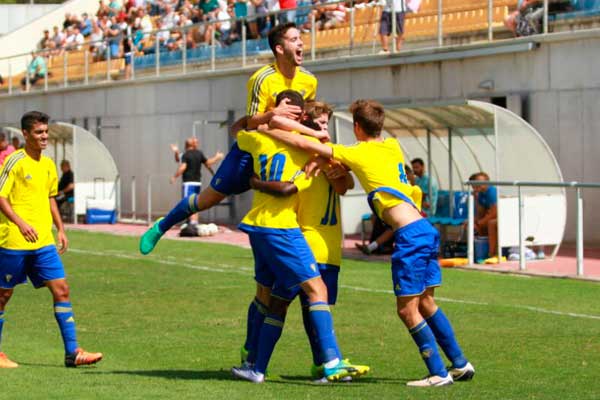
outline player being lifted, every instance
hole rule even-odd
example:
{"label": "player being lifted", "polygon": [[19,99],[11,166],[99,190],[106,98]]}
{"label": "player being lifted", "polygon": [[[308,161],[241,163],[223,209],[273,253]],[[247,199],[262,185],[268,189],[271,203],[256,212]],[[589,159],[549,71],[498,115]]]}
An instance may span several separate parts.
{"label": "player being lifted", "polygon": [[[341,359],[327,297],[327,289],[318,271],[314,257],[299,227],[297,219],[298,195],[278,196],[256,190],[251,208],[239,227],[249,235],[255,261],[255,278],[258,286],[268,291],[273,287],[276,295],[290,301],[302,290],[308,299],[308,312],[312,328],[316,331],[316,342],[323,364],[323,374],[330,382],[350,376],[358,376],[368,372],[369,367],[352,365]],[[254,171],[262,181],[293,181],[300,192],[309,185],[310,180],[298,177],[309,156],[301,151],[290,148],[266,136],[254,132],[240,131],[238,135],[238,143],[241,149],[252,154]],[[248,357],[248,361],[239,368],[232,368],[234,376],[257,383],[263,382],[266,369],[274,348],[282,333],[287,302],[282,310],[275,306],[275,302],[267,301],[264,323],[259,325],[258,343],[256,354],[252,351]],[[299,93],[290,90],[278,93],[277,104],[287,97],[292,104],[303,107],[303,99]]]}
{"label": "player being lifted", "polygon": [[[338,160],[353,171],[368,194],[369,204],[375,213],[394,230],[395,247],[392,259],[392,277],[398,315],[410,332],[429,371],[429,376],[421,380],[407,382],[408,386],[440,386],[452,384],[454,380],[470,380],[474,374],[474,368],[465,357],[456,340],[451,324],[434,300],[435,287],[441,286],[441,273],[437,258],[439,243],[439,234],[428,221],[421,216],[411,197],[412,189],[408,183],[404,169],[404,157],[397,140],[393,138],[385,139],[381,137],[385,115],[383,107],[377,102],[370,100],[357,100],[351,106],[354,133],[358,143],[352,146],[328,145],[314,142],[302,136],[279,130],[271,130],[261,126],[262,131],[283,142],[306,151],[310,154],[317,154],[327,159]],[[451,369],[447,371],[437,348],[438,343],[452,364]]]}
{"label": "player being lifted", "polygon": [[[14,287],[18,284],[25,283],[28,276],[35,288],[46,286],[53,296],[55,316],[63,339],[65,351],[65,366],[72,367],[96,363],[102,359],[102,353],[87,353],[77,344],[75,322],[63,265],[59,256],[67,250],[68,242],[58,208],[54,198],[57,194],[57,170],[52,160],[41,154],[48,144],[48,116],[42,112],[31,111],[21,117],[21,126],[25,141],[25,148],[8,156],[0,175],[0,338],[2,333],[5,308],[13,293]],[[7,358],[4,353],[0,353],[0,368],[14,368],[19,366]],[[55,246],[52,230],[53,221],[58,231],[59,252]]]}

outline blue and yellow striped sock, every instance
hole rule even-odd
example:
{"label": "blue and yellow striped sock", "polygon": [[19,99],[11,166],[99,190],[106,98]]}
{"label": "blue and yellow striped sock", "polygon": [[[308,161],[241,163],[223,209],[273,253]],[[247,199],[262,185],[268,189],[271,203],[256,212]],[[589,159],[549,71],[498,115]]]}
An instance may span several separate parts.
{"label": "blue and yellow striped sock", "polygon": [[247,326],[247,338],[244,346],[248,353],[247,361],[253,364],[256,360],[260,331],[267,313],[267,308],[256,296],[249,307]]}
{"label": "blue and yellow striped sock", "polygon": [[464,356],[460,347],[456,340],[454,332],[450,322],[439,307],[436,312],[426,320],[440,346],[450,361],[451,361],[454,368],[462,368],[467,364],[467,360]]}
{"label": "blue and yellow striped sock", "polygon": [[61,334],[64,344],[66,354],[73,354],[78,347],[76,336],[76,330],[74,316],[71,303],[69,302],[58,302],[54,304],[54,312]]}
{"label": "blue and yellow striped sock", "polygon": [[255,371],[264,374],[266,373],[267,367],[273,352],[276,344],[281,336],[285,319],[279,315],[273,314],[268,314],[265,318],[260,331],[255,367]]}
{"label": "blue and yellow striped sock", "polygon": [[0,345],[1,343],[2,333],[4,322],[4,311],[0,311]]}
{"label": "blue and yellow striped sock", "polygon": [[436,375],[442,377],[447,377],[447,372],[442,359],[437,348],[437,345],[435,337],[431,329],[425,320],[424,320],[409,330],[410,334],[417,345],[420,353],[429,371],[430,375]]}
{"label": "blue and yellow striped sock", "polygon": [[316,341],[319,347],[320,360],[324,363],[333,360],[337,358],[341,360],[340,351],[337,342],[333,326],[333,320],[330,311],[329,305],[325,302],[315,302],[309,304],[309,315],[311,324],[316,333]]}
{"label": "blue and yellow striped sock", "polygon": [[168,231],[172,227],[178,223],[188,218],[189,216],[198,212],[197,205],[197,195],[193,194],[184,198],[159,222],[158,226],[161,232],[164,233]]}

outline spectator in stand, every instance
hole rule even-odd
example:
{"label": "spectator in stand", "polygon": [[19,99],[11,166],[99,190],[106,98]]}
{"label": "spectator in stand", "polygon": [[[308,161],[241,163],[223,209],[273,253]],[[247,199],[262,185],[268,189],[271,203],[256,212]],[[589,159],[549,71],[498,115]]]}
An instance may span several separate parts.
{"label": "spectator in stand", "polygon": [[383,0],[385,3],[381,16],[380,23],[380,34],[382,47],[381,54],[389,54],[389,37],[392,32],[392,8],[394,8],[396,15],[396,31],[397,35],[396,40],[396,51],[399,51],[402,45],[403,41],[405,14],[407,10],[406,0]]}
{"label": "spectator in stand", "polygon": [[266,0],[248,0],[247,4],[247,8],[248,24],[251,38],[258,38],[266,35],[267,31],[267,17],[256,17],[256,15],[262,15],[267,13]]}
{"label": "spectator in stand", "polygon": [[111,17],[116,16],[120,13],[121,9],[121,7],[120,3],[116,0],[111,0],[108,5],[108,16]]}
{"label": "spectator in stand", "polygon": [[43,36],[38,43],[38,47],[37,45],[38,50],[45,50],[54,48],[54,43],[52,39],[49,34],[49,32],[46,28],[43,32]]}
{"label": "spectator in stand", "polygon": [[278,15],[279,23],[284,24],[290,22],[294,22],[295,24],[297,2],[295,0],[279,0],[279,7],[282,12]]}
{"label": "spectator in stand", "polygon": [[164,9],[164,13],[161,19],[162,20],[162,24],[165,29],[171,29],[175,28],[178,24],[179,20],[179,15],[174,12],[173,9],[170,4],[166,4]]}
{"label": "spectator in stand", "polygon": [[229,13],[229,9],[227,5],[223,8],[220,8],[217,14],[217,19],[219,22],[215,24],[215,28],[217,31],[219,36],[219,40],[224,44],[230,44],[230,37],[231,29],[232,25],[230,19],[233,18]]}
{"label": "spectator in stand", "polygon": [[23,144],[22,144],[18,136],[14,135],[16,136],[13,136],[12,141],[11,139],[12,145],[15,149],[16,150],[20,149],[25,145]]}
{"label": "spectator in stand", "polygon": [[[427,216],[435,216],[437,208],[438,192],[438,183],[435,178],[430,178],[430,176],[425,173],[425,166],[424,161],[420,158],[416,158],[411,161],[412,168],[416,176],[415,180],[415,184],[420,187],[423,195],[422,210]],[[431,193],[429,193],[429,182],[431,180]]]}
{"label": "spectator in stand", "polygon": [[108,6],[104,1],[105,0],[99,0],[99,7],[96,13],[96,17],[99,19],[103,18],[104,17],[108,17],[110,12],[110,10]]}
{"label": "spectator in stand", "polygon": [[[46,60],[41,54],[31,51],[32,60],[27,69],[27,74],[29,78],[29,83],[31,87],[39,80],[44,78],[47,72]],[[21,81],[21,85],[23,90],[27,90],[27,77],[23,77]]]}
{"label": "spectator in stand", "polygon": [[4,132],[0,131],[0,166],[1,168],[3,164],[6,157],[13,153],[16,149],[16,148],[8,143],[8,140],[6,135]]}
{"label": "spectator in stand", "polygon": [[106,46],[104,40],[104,35],[103,31],[98,24],[94,22],[93,25],[92,32],[90,36],[90,45],[89,50],[91,53],[94,61],[99,61],[103,59],[106,50]]}
{"label": "spectator in stand", "polygon": [[[476,200],[476,209],[474,229],[477,234],[483,236],[487,236],[489,247],[489,254],[492,258],[497,255],[497,188],[487,185],[474,185],[473,190]],[[488,174],[484,172],[480,172],[471,176],[470,180],[483,181],[489,181],[490,179]]]}
{"label": "spectator in stand", "polygon": [[54,43],[54,48],[57,49],[62,49],[64,46],[65,41],[66,37],[64,33],[63,32],[59,30],[58,26],[54,26],[53,29],[53,35],[52,40]]}
{"label": "spectator in stand", "polygon": [[87,13],[83,13],[82,15],[82,19],[79,26],[80,33],[85,37],[91,36],[92,28],[93,21],[89,18]]}
{"label": "spectator in stand", "polygon": [[121,56],[120,48],[122,37],[122,31],[118,22],[114,15],[110,20],[110,21],[104,33],[108,43],[108,50],[112,59],[117,58]]}
{"label": "spectator in stand", "polygon": [[65,18],[63,22],[63,30],[67,30],[70,25],[71,27],[72,23],[71,15],[68,11],[66,14],[65,12]]}
{"label": "spectator in stand", "polygon": [[345,22],[346,18],[346,8],[343,3],[327,4],[331,1],[327,1],[323,6],[318,7],[318,15],[319,17],[316,23],[316,27],[318,30],[331,29]]}
{"label": "spectator in stand", "polygon": [[67,37],[65,43],[65,48],[68,50],[80,50],[85,40],[83,36],[80,32],[78,27],[74,25],[70,25],[67,30]]}
{"label": "spectator in stand", "polygon": [[200,0],[198,4],[198,6],[202,12],[202,13],[206,18],[203,20],[214,20],[219,10],[219,4],[218,0]]}

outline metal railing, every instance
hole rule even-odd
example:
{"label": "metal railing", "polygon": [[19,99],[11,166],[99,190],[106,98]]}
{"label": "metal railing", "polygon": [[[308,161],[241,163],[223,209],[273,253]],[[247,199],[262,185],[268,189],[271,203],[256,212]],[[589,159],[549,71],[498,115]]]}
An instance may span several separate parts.
{"label": "metal railing", "polygon": [[[524,201],[521,188],[526,187],[576,189],[576,254],[577,276],[584,276],[584,261],[583,220],[583,189],[587,188],[596,189],[600,189],[600,183],[560,182],[537,182],[515,181],[468,181],[463,184],[468,185],[468,262],[470,265],[474,264],[474,224],[475,206],[472,186],[494,186],[517,187],[518,191],[518,220],[519,232],[518,236],[519,240],[519,271],[526,271],[525,248],[525,242],[524,233],[525,229],[524,206]],[[500,262],[502,250],[500,244],[500,236],[498,235],[497,257]]]}
{"label": "metal railing", "polygon": [[[241,60],[241,67],[260,62],[252,57],[271,53],[264,37],[257,39],[249,39],[246,26],[263,19],[266,24],[276,25],[287,10],[278,10],[249,17],[203,22],[189,26],[144,32],[144,36],[154,38],[154,48],[144,48],[144,55],[139,58],[134,50],[120,58],[110,52],[111,44],[114,50],[116,41],[121,41],[127,35],[123,33],[118,37],[77,45],[80,52],[83,47],[83,60],[69,61],[71,51],[63,49],[44,50],[37,52],[53,62],[52,70],[63,75],[61,80],[44,73],[42,90],[47,91],[49,86],[60,87],[87,85],[101,81],[111,81],[114,75],[122,74],[123,59],[127,58],[130,67],[125,67],[126,78],[131,80],[152,76],[160,77],[165,75],[184,74],[199,70],[216,71],[220,59]],[[314,11],[322,7],[346,3],[339,1],[323,4],[298,7],[296,21],[310,23],[310,29],[304,33],[305,48],[310,46],[309,60],[316,60],[318,56],[325,58],[337,58],[341,55],[375,54],[379,38],[378,29],[382,7],[373,4],[359,9],[351,0],[343,26],[348,28],[341,37],[346,43],[341,43],[339,35],[335,46],[328,43],[325,47],[322,42],[327,42],[327,32],[333,32],[338,28],[318,30]],[[436,18],[435,33],[420,34],[411,38],[411,26],[405,26],[406,47],[416,48],[425,47],[443,47],[445,39],[452,35],[451,27],[447,27],[450,34],[445,34],[447,16],[473,9],[482,10],[487,7],[486,27],[462,33],[486,32],[488,41],[494,41],[494,30],[501,22],[493,19],[497,10],[504,12],[506,2],[496,4],[491,0],[478,6],[469,5],[444,9],[442,0],[437,0],[437,10],[425,9],[415,14],[407,13],[406,22],[427,15]],[[15,56],[0,58],[0,68],[6,71],[8,84],[0,88],[0,92],[6,91],[10,94],[16,92],[12,77],[21,76],[20,71],[27,71],[30,61],[26,52]],[[216,26],[228,22],[233,32],[236,26],[241,26],[239,41],[224,45],[216,37]],[[193,48],[188,47],[187,35],[193,30],[205,31],[207,28],[212,32],[209,40]],[[160,43],[165,31],[178,32],[183,39],[181,45],[168,51]],[[392,2],[391,53],[395,53],[397,40],[401,40],[396,33],[396,13],[403,11],[393,9],[395,2]],[[548,34],[548,0],[544,0],[545,7],[543,17],[542,34]],[[365,13],[364,8],[373,11],[369,20],[357,20],[356,13]],[[30,83],[29,74],[25,73],[25,92],[36,86]],[[96,62],[91,62],[92,48],[99,48]],[[361,30],[363,37],[357,41],[357,33],[360,27],[369,27]],[[55,60],[62,63],[60,70],[56,68]],[[98,63],[105,63],[105,70],[100,70],[104,65]],[[154,74],[149,73],[153,66]]]}

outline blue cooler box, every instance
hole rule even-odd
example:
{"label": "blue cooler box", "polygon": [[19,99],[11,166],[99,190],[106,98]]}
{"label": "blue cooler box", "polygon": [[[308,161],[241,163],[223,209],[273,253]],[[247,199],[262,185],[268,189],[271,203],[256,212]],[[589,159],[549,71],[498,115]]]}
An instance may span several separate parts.
{"label": "blue cooler box", "polygon": [[88,199],[87,203],[86,212],[86,224],[112,224],[116,223],[116,219],[117,213],[115,208],[114,201],[108,200],[98,200]]}

